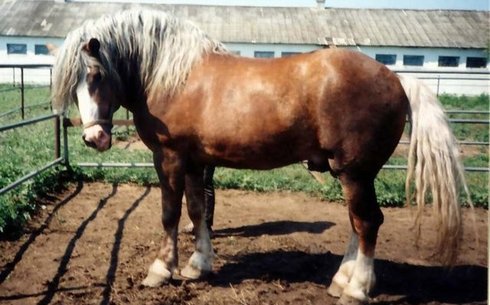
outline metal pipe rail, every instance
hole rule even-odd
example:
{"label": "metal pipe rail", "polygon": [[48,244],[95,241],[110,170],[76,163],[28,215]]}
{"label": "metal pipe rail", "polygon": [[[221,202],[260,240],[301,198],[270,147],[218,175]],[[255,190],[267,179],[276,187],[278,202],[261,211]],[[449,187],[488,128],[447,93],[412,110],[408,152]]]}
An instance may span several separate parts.
{"label": "metal pipe rail", "polygon": [[[31,105],[24,106],[24,109],[26,109],[40,107],[51,105],[51,102],[40,102],[42,103],[38,103]],[[18,107],[11,110],[0,114],[0,117],[3,117],[9,115],[18,111],[20,111],[23,109],[20,107]]]}
{"label": "metal pipe rail", "polygon": [[478,114],[489,115],[490,113],[490,111],[472,110],[445,110],[445,113],[448,114]]}
{"label": "metal pipe rail", "polygon": [[154,168],[154,163],[134,162],[123,163],[101,162],[80,162],[75,165],[82,167],[103,168],[105,167],[110,168]]}
{"label": "metal pipe rail", "polygon": [[[154,167],[153,163],[132,162],[124,163],[100,162],[80,162],[75,165],[80,166],[78,167],[99,168],[152,168]],[[406,170],[408,169],[407,165],[384,165],[382,169],[401,170]],[[490,172],[490,168],[469,167],[465,167],[465,171],[472,172]]]}
{"label": "metal pipe rail", "polygon": [[50,86],[51,88],[52,76],[52,65],[50,64],[0,64],[0,69],[3,68],[13,68],[15,72],[16,68],[20,69],[20,84],[21,104],[20,109],[21,113],[21,117],[24,121],[25,117],[25,92],[24,73],[24,69],[49,68],[51,77],[50,78]]}
{"label": "metal pipe rail", "polygon": [[[468,172],[490,172],[490,168],[476,167],[464,167],[464,170]],[[407,165],[385,165],[381,168],[385,169],[398,170],[406,170],[408,169]]]}
{"label": "metal pipe rail", "polygon": [[52,167],[58,164],[61,164],[65,162],[65,158],[60,156],[60,116],[56,114],[51,114],[32,119],[23,121],[8,125],[0,126],[0,132],[1,132],[24,126],[33,124],[52,119],[55,119],[55,159],[40,168],[29,173],[20,178],[8,185],[0,189],[0,195],[1,195],[15,188],[21,184]]}
{"label": "metal pipe rail", "polygon": [[63,159],[64,158],[60,157],[56,159],[55,159],[39,169],[31,172],[12,183],[1,189],[0,190],[0,195],[1,195],[13,189],[28,180],[32,178],[50,168],[58,164],[59,164],[63,163]]}
{"label": "metal pipe rail", "polygon": [[490,121],[489,120],[481,119],[448,119],[448,122],[453,123],[463,123],[476,124],[480,124],[489,125],[490,123]]}
{"label": "metal pipe rail", "polygon": [[[457,141],[458,145],[473,146],[489,146],[490,144],[489,142],[470,141],[469,141]],[[402,140],[398,142],[400,143],[398,144],[402,144],[407,145],[411,142],[404,140]]]}
{"label": "metal pipe rail", "polygon": [[392,69],[393,72],[398,73],[404,73],[425,74],[455,74],[476,75],[490,75],[490,73],[488,70],[472,71],[464,71],[452,69],[448,70],[447,69],[443,70],[433,70],[405,69]]}
{"label": "metal pipe rail", "polygon": [[15,123],[2,126],[0,126],[0,132],[6,131],[7,130],[16,128],[36,123],[48,120],[59,116],[56,114],[48,114],[50,115],[46,115],[31,119]]}

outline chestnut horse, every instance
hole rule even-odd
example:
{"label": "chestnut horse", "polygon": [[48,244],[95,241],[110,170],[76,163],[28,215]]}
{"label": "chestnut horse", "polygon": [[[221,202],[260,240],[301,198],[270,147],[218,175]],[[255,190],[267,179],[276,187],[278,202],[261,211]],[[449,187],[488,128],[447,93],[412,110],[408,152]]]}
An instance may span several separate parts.
{"label": "chestnut horse", "polygon": [[312,169],[327,171],[340,179],[352,227],[351,240],[340,267],[329,288],[329,294],[340,297],[339,304],[359,304],[367,302],[369,292],[375,281],[373,262],[378,229],[383,222],[383,215],[377,203],[374,185],[376,175],[395,149],[403,131],[407,116],[411,121],[411,133],[407,194],[413,193],[420,212],[430,192],[440,234],[437,248],[445,261],[452,261],[455,257],[461,233],[461,220],[458,196],[461,186],[466,189],[454,137],[435,95],[418,80],[397,76],[383,65],[360,53],[339,49],[327,49],[278,59],[258,59],[244,58],[231,54],[221,43],[210,38],[194,25],[163,12],[129,11],[87,22],[69,34],[57,57],[54,69],[53,102],[56,109],[63,112],[71,102],[77,103],[84,126],[83,140],[101,152],[111,147],[112,113],[121,105],[133,113],[135,126],[143,142],[151,149],[162,192],[162,219],[164,232],[161,250],[149,269],[144,285],[157,286],[167,283],[177,269],[177,236],[183,193],[188,197],[188,212],[195,228],[195,250],[180,275],[194,279],[212,271],[213,251],[203,213],[203,172],[206,165],[267,170],[306,160]]}

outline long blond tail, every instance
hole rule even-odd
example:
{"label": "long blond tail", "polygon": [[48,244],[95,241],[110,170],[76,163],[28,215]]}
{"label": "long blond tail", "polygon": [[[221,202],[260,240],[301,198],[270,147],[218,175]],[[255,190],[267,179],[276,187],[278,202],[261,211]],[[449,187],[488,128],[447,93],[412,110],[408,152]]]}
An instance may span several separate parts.
{"label": "long blond tail", "polygon": [[434,93],[427,86],[417,79],[404,76],[398,76],[410,102],[411,114],[411,127],[410,144],[408,160],[408,171],[406,183],[406,193],[407,205],[414,199],[418,207],[415,222],[418,240],[420,236],[421,217],[425,203],[431,193],[432,199],[433,213],[437,223],[436,228],[438,235],[436,246],[436,253],[444,263],[452,263],[456,260],[462,234],[462,219],[459,201],[459,195],[461,191],[466,193],[469,205],[471,204],[457,145],[456,140],[449,126],[442,107]]}

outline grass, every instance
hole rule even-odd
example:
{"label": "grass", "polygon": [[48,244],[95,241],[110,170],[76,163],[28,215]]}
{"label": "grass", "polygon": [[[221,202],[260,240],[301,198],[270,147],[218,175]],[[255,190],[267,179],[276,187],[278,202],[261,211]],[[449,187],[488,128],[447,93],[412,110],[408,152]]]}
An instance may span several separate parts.
{"label": "grass", "polygon": [[[36,209],[39,198],[53,192],[58,192],[65,183],[79,179],[117,183],[157,184],[157,178],[154,169],[105,169],[73,167],[71,172],[67,172],[63,166],[58,166],[0,197],[0,232],[19,229]],[[327,182],[323,185],[314,181],[301,164],[295,164],[290,166],[269,171],[238,170],[218,168],[215,174],[215,186],[222,189],[237,188],[261,192],[285,190],[292,191],[300,191],[329,200],[338,201],[342,200],[342,194],[339,182],[328,174],[324,175]],[[54,159],[54,134],[52,121],[48,121],[0,133],[0,188]],[[80,139],[81,128],[70,128],[68,134],[70,163],[87,162],[152,162],[151,153],[147,150],[134,150],[130,153],[126,150],[116,147],[102,154],[85,146]],[[405,171],[382,170],[375,182],[378,200],[382,206],[401,206],[405,199],[404,191]],[[488,95],[473,97],[442,95],[441,100],[447,109],[488,110]],[[488,208],[488,173],[467,173],[466,177],[470,187],[472,200],[478,206]],[[455,134],[460,139],[489,142],[488,125],[460,125],[452,124]],[[0,85],[0,103],[2,110],[14,109],[20,105],[20,91],[9,85]],[[489,167],[488,147],[472,148],[472,154],[464,158],[464,165],[476,167]],[[50,90],[46,87],[29,87],[26,91],[26,105],[33,105],[48,101]],[[26,119],[51,113],[50,106],[29,108],[26,112]],[[135,133],[134,128],[119,128],[114,131],[114,138],[123,140]],[[20,120],[20,111],[0,117],[0,126]],[[388,164],[406,164],[406,157],[396,155],[389,160]],[[119,111],[115,117],[125,118],[125,111]],[[468,115],[455,115],[451,117],[468,118]],[[488,114],[477,118],[488,119]],[[75,110],[71,116],[79,116]]]}
{"label": "grass", "polygon": [[[489,95],[482,94],[482,95],[470,97],[466,96],[444,95],[440,96],[440,100],[446,110],[459,110],[463,109],[467,110],[484,111],[489,111]],[[453,123],[452,126],[453,131],[457,138],[461,140],[472,141],[489,142],[489,138],[488,125],[484,124],[461,124]],[[472,119],[482,119],[489,120],[489,115],[487,114],[450,114],[449,118]]]}

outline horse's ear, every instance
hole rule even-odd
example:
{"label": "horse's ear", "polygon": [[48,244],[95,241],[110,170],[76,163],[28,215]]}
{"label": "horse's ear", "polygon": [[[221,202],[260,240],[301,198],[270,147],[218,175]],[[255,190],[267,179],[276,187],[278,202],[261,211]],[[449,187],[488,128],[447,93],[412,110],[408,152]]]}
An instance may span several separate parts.
{"label": "horse's ear", "polygon": [[100,42],[95,38],[91,38],[88,43],[84,45],[83,50],[87,52],[88,54],[89,55],[93,57],[97,57],[99,56]]}

